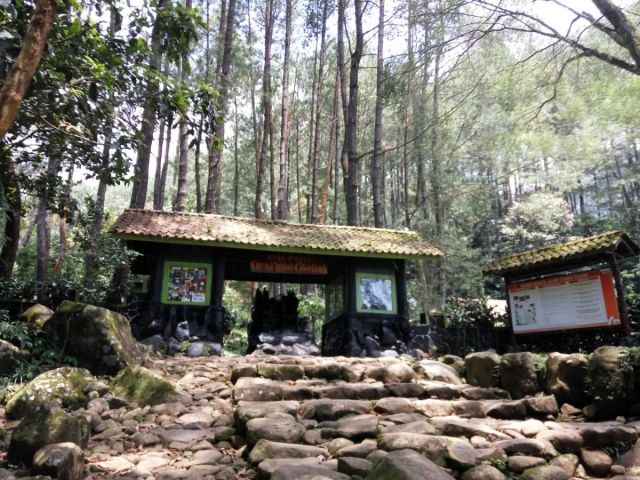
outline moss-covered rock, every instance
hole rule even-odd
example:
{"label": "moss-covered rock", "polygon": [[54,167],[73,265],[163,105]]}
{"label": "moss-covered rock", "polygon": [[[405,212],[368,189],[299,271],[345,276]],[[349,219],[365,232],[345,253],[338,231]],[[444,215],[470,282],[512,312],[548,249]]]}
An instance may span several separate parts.
{"label": "moss-covered rock", "polygon": [[468,384],[486,388],[500,386],[500,377],[499,373],[500,357],[497,353],[490,351],[478,352],[468,354],[465,358],[465,374]]}
{"label": "moss-covered rock", "polygon": [[546,391],[555,396],[559,404],[568,403],[578,407],[582,407],[588,404],[591,400],[587,392],[586,380],[587,376],[587,366],[588,360],[586,355],[576,353],[572,354],[550,353],[546,365]]}
{"label": "moss-covered rock", "polygon": [[81,303],[64,301],[45,325],[44,330],[55,343],[63,347],[63,353],[77,358],[79,366],[89,369],[94,374],[114,375],[124,367],[140,364],[143,359],[142,350],[133,337],[128,320],[123,316],[110,310]]}
{"label": "moss-covered rock", "polygon": [[29,353],[4,340],[0,339],[0,375],[10,374],[17,366],[20,362],[25,361],[29,358]]}
{"label": "moss-covered rock", "polygon": [[90,430],[86,419],[80,415],[70,414],[58,408],[53,408],[40,411],[24,419],[13,432],[11,438],[7,456],[8,463],[20,463],[31,464],[34,454],[41,448],[46,445],[63,442],[72,442],[83,448],[87,448]]}
{"label": "moss-covered rock", "polygon": [[635,350],[624,347],[604,346],[596,349],[589,359],[587,366],[587,373],[589,392],[593,397],[596,407],[596,416],[600,418],[612,418],[625,413],[630,404],[637,403],[637,394],[635,386],[636,378],[634,365],[636,361]]}
{"label": "moss-covered rock", "polygon": [[8,418],[15,419],[31,415],[44,409],[50,405],[56,405],[66,408],[75,409],[84,407],[88,400],[87,393],[91,390],[95,380],[88,370],[74,367],[63,367],[43,373],[38,376],[9,398],[6,407],[6,414]]}
{"label": "moss-covered rock", "polygon": [[175,401],[184,400],[185,394],[179,391],[174,384],[158,375],[152,371],[143,367],[137,366],[123,368],[112,381],[111,386],[114,394],[123,398],[130,402],[139,404],[140,406],[149,405],[153,405]]}
{"label": "moss-covered rock", "polygon": [[443,363],[449,365],[455,369],[459,376],[464,376],[465,372],[465,363],[463,358],[459,356],[451,354],[447,354],[439,358],[438,360]]}
{"label": "moss-covered rock", "polygon": [[500,379],[503,388],[509,392],[514,399],[522,398],[527,395],[532,395],[540,390],[538,379],[538,357],[532,353],[528,352],[520,353],[509,353],[502,356],[500,363]]}
{"label": "moss-covered rock", "polygon": [[40,328],[42,328],[47,321],[51,318],[54,313],[54,311],[43,305],[39,304],[35,304],[27,309],[20,315],[19,320]]}

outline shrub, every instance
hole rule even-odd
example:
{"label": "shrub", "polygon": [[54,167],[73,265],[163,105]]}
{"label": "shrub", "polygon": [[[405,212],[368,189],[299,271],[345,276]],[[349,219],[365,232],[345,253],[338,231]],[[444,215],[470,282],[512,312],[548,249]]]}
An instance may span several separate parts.
{"label": "shrub", "polygon": [[19,362],[16,368],[8,375],[0,376],[0,391],[4,390],[10,385],[29,381],[41,373],[58,367],[62,365],[76,365],[76,360],[71,357],[62,357],[55,347],[47,338],[42,330],[35,326],[22,322],[11,322],[7,310],[0,310],[0,339],[7,341],[20,348],[26,350],[30,353],[30,359]]}
{"label": "shrub", "polygon": [[454,298],[447,300],[444,309],[444,314],[447,326],[452,327],[467,327],[490,326],[496,326],[505,322],[505,316],[495,314],[489,306],[485,298],[471,299],[460,299]]}

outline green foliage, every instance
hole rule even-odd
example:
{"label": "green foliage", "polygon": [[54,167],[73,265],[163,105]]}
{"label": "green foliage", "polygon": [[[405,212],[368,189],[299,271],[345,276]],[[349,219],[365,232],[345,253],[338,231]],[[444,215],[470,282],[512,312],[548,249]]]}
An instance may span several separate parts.
{"label": "green foliage", "polygon": [[596,379],[589,375],[585,380],[587,389],[594,400],[605,403],[612,402],[619,404],[621,402],[628,405],[633,403],[635,397],[636,379],[635,363],[640,351],[640,347],[629,347],[620,352],[617,368],[614,373],[605,377],[601,373]]}
{"label": "green foliage", "polygon": [[640,320],[640,261],[635,260],[629,267],[621,272],[622,279],[624,288],[625,300],[628,306],[631,320],[636,325]]}
{"label": "green foliage", "polygon": [[[115,269],[136,257],[137,253],[126,249],[121,242],[106,233],[101,233],[93,240],[90,234],[95,213],[95,202],[90,198],[85,198],[82,204],[68,220],[67,235],[67,247],[64,265],[59,275],[43,284],[35,282],[35,241],[30,242],[21,249],[18,257],[16,273],[10,283],[0,281],[0,298],[11,300],[25,300],[30,301],[36,298],[39,292],[45,292],[48,299],[54,306],[63,299],[70,299],[95,304],[103,303],[112,289],[111,280]],[[95,268],[90,279],[85,278],[85,269],[88,250],[95,255]],[[114,218],[108,213],[104,218],[103,225],[107,228]],[[57,251],[59,238],[53,235],[52,251]],[[125,295],[128,291],[128,286],[122,289]]]}
{"label": "green foliage", "polygon": [[502,316],[495,314],[488,305],[486,298],[470,299],[462,299],[450,298],[446,303],[444,309],[445,320],[448,326],[453,327],[464,327],[487,326],[504,324],[506,319]]}
{"label": "green foliage", "polygon": [[24,383],[31,380],[41,373],[65,365],[76,365],[75,358],[60,355],[55,345],[50,342],[40,328],[20,321],[10,321],[7,310],[0,310],[0,338],[24,350],[28,351],[30,355],[29,359],[19,361],[16,368],[8,375],[0,376],[0,392],[12,384]]}
{"label": "green foliage", "polygon": [[248,337],[246,328],[234,328],[225,336],[224,343],[224,353],[227,354],[243,355],[247,352],[248,344]]}
{"label": "green foliage", "polygon": [[251,311],[251,297],[250,290],[242,288],[242,284],[234,282],[226,282],[223,298],[223,304],[225,312],[225,324],[227,324],[229,329],[238,328],[246,328],[251,319],[250,313]]}
{"label": "green foliage", "polygon": [[313,331],[316,342],[320,342],[322,329],[322,324],[325,317],[325,299],[323,293],[309,293],[305,294],[298,294],[299,301],[298,310],[298,318],[306,317],[310,318],[313,325]]}
{"label": "green foliage", "polygon": [[514,202],[511,206],[501,225],[500,230],[504,240],[505,253],[517,252],[543,246],[550,243],[561,241],[569,234],[574,223],[573,216],[565,200],[555,195],[544,192],[539,192],[526,197],[523,201]]}
{"label": "green foliage", "polygon": [[247,326],[251,318],[250,314],[251,310],[251,296],[248,284],[236,282],[226,282],[223,298],[225,324],[224,353],[243,355],[247,352],[248,343]]}

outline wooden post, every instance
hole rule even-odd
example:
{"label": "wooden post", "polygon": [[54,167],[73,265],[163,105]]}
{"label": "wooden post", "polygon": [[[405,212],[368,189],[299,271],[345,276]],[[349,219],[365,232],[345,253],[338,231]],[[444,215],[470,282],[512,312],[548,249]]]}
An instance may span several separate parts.
{"label": "wooden post", "polygon": [[511,283],[510,278],[506,276],[504,277],[505,283],[505,293],[507,305],[508,314],[507,316],[509,323],[510,324],[506,326],[511,328],[512,335],[512,337],[514,333],[513,330],[513,311],[510,302],[509,290],[509,286]]}
{"label": "wooden post", "polygon": [[411,329],[409,321],[409,316],[407,300],[406,275],[406,260],[398,260],[395,262],[396,268],[396,296],[399,327],[403,335],[403,342],[409,342],[411,338]]}
{"label": "wooden post", "polygon": [[631,335],[631,326],[629,320],[628,313],[624,299],[624,293],[620,273],[615,255],[616,254],[612,254],[608,261],[608,263],[612,271],[616,292],[618,306],[620,317],[621,325],[626,336]]}

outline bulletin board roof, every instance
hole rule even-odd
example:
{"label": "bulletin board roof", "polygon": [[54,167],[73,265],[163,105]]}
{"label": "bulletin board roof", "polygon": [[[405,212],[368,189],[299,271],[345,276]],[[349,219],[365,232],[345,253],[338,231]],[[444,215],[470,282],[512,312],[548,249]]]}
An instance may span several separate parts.
{"label": "bulletin board roof", "polygon": [[639,255],[640,247],[630,239],[628,235],[622,231],[615,230],[567,242],[550,245],[503,257],[489,262],[483,269],[483,274],[500,275],[511,275],[534,269],[539,271],[547,268],[554,268],[564,263],[568,268],[591,261],[596,261],[604,255],[616,255],[619,259]]}

